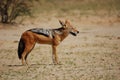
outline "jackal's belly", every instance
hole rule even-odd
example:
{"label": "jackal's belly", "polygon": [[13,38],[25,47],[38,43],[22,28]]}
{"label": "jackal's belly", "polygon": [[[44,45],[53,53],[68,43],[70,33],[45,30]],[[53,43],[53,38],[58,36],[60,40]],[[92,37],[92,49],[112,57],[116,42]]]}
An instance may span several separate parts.
{"label": "jackal's belly", "polygon": [[39,35],[34,33],[34,37],[37,43],[44,44],[52,44],[52,38],[44,36],[45,35],[40,35],[39,33]]}
{"label": "jackal's belly", "polygon": [[37,34],[30,31],[27,31],[23,33],[22,38],[22,40],[23,38],[26,43],[31,43],[29,44],[34,43],[47,44],[52,44],[52,38],[50,37],[45,36],[41,34]]}

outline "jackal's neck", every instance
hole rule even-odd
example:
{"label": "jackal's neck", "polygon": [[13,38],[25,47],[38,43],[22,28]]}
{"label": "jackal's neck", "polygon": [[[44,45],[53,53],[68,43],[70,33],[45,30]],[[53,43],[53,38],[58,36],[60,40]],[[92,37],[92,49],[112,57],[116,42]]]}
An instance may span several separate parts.
{"label": "jackal's neck", "polygon": [[60,34],[59,35],[61,39],[62,42],[69,34],[70,33],[66,30],[64,31]]}
{"label": "jackal's neck", "polygon": [[63,41],[69,34],[69,30],[66,29],[65,31],[65,29],[61,27],[62,28],[54,29],[54,31],[57,35],[58,36],[59,36],[60,41]]}

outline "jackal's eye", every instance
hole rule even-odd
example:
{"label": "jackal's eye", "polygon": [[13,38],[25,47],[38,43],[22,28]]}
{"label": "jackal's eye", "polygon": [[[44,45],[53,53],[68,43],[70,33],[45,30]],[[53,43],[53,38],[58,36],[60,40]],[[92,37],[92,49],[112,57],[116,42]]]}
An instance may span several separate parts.
{"label": "jackal's eye", "polygon": [[74,28],[72,27],[69,29],[74,30]]}

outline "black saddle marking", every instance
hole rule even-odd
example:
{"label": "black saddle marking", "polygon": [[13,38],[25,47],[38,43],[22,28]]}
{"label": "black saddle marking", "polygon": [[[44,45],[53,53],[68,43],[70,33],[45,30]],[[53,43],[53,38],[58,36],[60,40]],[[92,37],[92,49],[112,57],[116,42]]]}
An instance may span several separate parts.
{"label": "black saddle marking", "polygon": [[29,31],[30,31],[34,33],[43,35],[47,37],[49,37],[51,35],[50,32],[51,34],[50,29],[37,28],[32,29],[28,30]]}
{"label": "black saddle marking", "polygon": [[62,34],[62,32],[64,29],[62,26],[61,28],[53,29],[48,29],[38,28],[34,28],[27,31],[30,31],[37,34],[44,35],[44,36],[54,38],[54,34],[55,36],[54,32],[55,33]]}

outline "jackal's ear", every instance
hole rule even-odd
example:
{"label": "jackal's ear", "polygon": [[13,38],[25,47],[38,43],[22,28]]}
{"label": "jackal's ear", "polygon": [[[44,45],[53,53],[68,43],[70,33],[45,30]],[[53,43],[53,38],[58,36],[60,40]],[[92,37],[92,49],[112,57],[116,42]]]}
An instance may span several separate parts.
{"label": "jackal's ear", "polygon": [[69,20],[65,20],[65,24],[70,24]]}
{"label": "jackal's ear", "polygon": [[59,20],[59,23],[63,26],[65,26],[65,23],[63,21]]}

